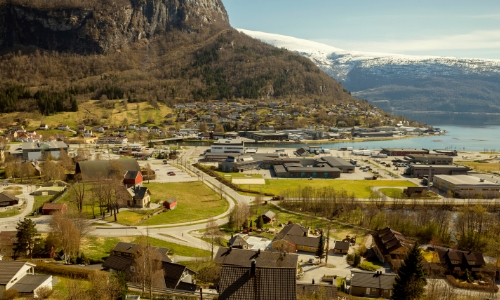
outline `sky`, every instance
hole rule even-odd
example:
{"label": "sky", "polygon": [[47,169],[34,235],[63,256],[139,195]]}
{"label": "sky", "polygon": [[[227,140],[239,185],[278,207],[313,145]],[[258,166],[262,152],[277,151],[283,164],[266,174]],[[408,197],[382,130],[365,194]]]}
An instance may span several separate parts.
{"label": "sky", "polygon": [[285,35],[319,42],[347,50],[423,55],[451,56],[469,58],[500,59],[500,0],[478,0],[474,1],[452,0],[390,0],[271,0],[222,0],[228,13],[231,25],[235,28],[245,29]]}

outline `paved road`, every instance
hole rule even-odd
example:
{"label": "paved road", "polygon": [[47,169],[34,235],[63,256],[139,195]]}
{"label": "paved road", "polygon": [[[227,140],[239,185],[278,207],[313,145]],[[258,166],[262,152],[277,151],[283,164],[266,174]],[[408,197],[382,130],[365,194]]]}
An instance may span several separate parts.
{"label": "paved road", "polygon": [[[36,190],[33,185],[11,185],[10,183],[8,187],[12,187],[17,186],[22,187],[22,194],[15,196],[25,200],[27,204],[25,209],[19,214],[11,217],[1,218],[0,221],[0,230],[6,230],[6,228],[13,228],[15,229],[17,222],[25,217],[30,214],[33,208],[34,202],[34,197],[28,194]],[[1,187],[0,192],[5,188],[6,187]]]}

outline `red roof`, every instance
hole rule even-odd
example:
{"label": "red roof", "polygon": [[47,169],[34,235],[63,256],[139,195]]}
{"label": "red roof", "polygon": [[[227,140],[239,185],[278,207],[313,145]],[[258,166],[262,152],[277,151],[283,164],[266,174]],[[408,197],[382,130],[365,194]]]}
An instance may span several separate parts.
{"label": "red roof", "polygon": [[66,207],[66,204],[62,203],[45,203],[42,209],[45,210],[62,210],[65,205]]}

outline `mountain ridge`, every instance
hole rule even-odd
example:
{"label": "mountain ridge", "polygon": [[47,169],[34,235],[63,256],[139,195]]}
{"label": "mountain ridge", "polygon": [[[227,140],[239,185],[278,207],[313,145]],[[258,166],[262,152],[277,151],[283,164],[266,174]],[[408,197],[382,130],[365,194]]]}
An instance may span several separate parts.
{"label": "mountain ridge", "polygon": [[356,96],[363,98],[380,105],[380,101],[389,101],[390,105],[381,105],[385,109],[415,109],[419,106],[409,102],[421,101],[423,105],[439,106],[441,110],[464,111],[500,111],[500,101],[496,95],[500,90],[500,60],[493,60],[432,56],[421,56],[385,53],[375,53],[355,51],[348,51],[324,44],[281,35],[238,29],[248,35],[278,47],[282,47],[311,59],[315,64],[328,74],[340,82]]}

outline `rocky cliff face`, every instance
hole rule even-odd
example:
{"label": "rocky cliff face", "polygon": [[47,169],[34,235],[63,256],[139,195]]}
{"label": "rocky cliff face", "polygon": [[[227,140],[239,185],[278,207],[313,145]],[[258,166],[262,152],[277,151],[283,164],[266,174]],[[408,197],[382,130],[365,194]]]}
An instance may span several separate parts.
{"label": "rocky cliff face", "polygon": [[131,0],[119,4],[113,1],[86,2],[79,7],[73,3],[71,7],[51,7],[42,5],[34,6],[25,5],[8,2],[0,6],[0,49],[7,49],[17,45],[34,46],[49,50],[68,51],[82,54],[101,53],[106,53],[118,50],[144,38],[148,39],[158,35],[163,35],[176,30],[181,30],[193,33],[202,32],[208,28],[229,27],[228,17],[221,0]]}

